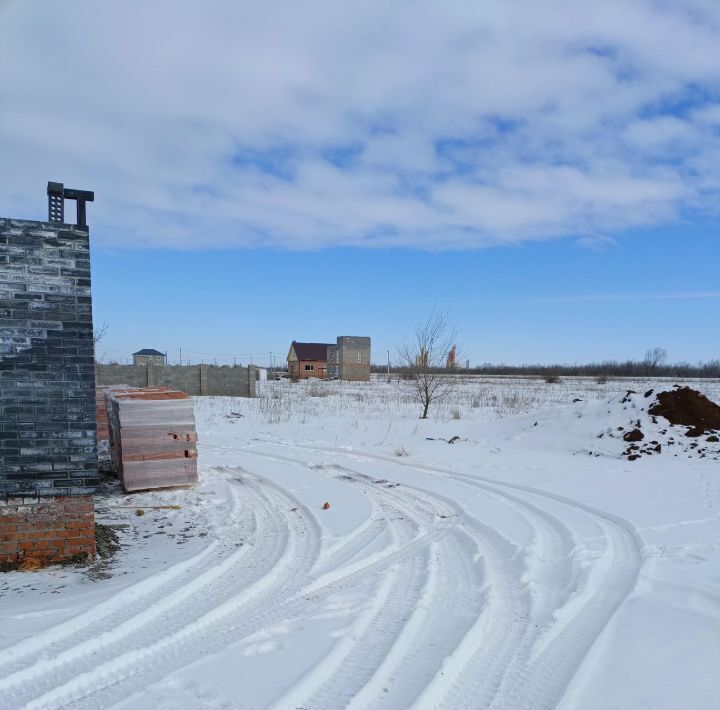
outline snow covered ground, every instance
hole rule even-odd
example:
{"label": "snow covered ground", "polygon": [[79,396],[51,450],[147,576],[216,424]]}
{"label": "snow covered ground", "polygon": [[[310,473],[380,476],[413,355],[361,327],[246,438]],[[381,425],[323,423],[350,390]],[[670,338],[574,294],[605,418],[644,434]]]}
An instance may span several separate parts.
{"label": "snow covered ground", "polygon": [[[556,385],[533,379],[469,378],[424,422],[400,384],[379,378],[368,384],[267,382],[258,399],[203,398],[196,401],[200,446],[201,483],[196,489],[125,495],[108,483],[98,499],[99,522],[115,525],[124,546],[114,559],[85,568],[54,567],[37,573],[0,575],[0,707],[5,708],[343,708],[633,708],[716,708],[720,694],[720,444],[701,441],[692,448],[681,427],[670,428],[648,417],[646,389],[668,389],[673,383],[565,379]],[[628,462],[619,427],[631,428],[638,420],[663,451]],[[720,402],[720,381],[687,383]],[[177,505],[178,509],[136,509],[152,505]]]}

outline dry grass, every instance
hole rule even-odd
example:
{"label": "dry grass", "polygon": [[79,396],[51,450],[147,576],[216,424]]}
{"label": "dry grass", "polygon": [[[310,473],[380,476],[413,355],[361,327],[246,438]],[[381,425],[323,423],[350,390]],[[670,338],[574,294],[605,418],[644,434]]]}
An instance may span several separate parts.
{"label": "dry grass", "polygon": [[[420,415],[420,410],[405,382],[397,377],[389,384],[385,375],[363,384],[335,381],[271,381],[258,383],[258,396],[254,399],[212,397],[198,398],[198,405],[205,408],[211,422],[238,410],[252,421],[260,420],[268,424],[294,423],[302,425],[329,416],[349,418],[358,426],[365,420],[416,420]],[[431,407],[430,418],[436,421],[449,421],[463,419],[485,421],[571,403],[576,399],[602,399],[621,394],[627,390],[668,389],[675,383],[688,385],[699,390],[715,401],[720,401],[720,380],[680,380],[626,379],[614,378],[607,382],[600,382],[595,378],[563,378],[559,383],[546,383],[540,378],[462,376],[446,398]]]}

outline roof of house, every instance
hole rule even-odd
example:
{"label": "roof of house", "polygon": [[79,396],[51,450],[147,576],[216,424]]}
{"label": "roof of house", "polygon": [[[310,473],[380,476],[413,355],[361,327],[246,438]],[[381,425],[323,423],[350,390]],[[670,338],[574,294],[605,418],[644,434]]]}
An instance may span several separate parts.
{"label": "roof of house", "polygon": [[159,351],[154,349],[142,349],[132,354],[134,355],[157,356],[165,356],[165,353]]}
{"label": "roof of house", "polygon": [[316,343],[302,343],[294,341],[292,343],[292,347],[298,360],[303,360],[326,361],[328,356],[328,348],[333,346],[336,344]]}

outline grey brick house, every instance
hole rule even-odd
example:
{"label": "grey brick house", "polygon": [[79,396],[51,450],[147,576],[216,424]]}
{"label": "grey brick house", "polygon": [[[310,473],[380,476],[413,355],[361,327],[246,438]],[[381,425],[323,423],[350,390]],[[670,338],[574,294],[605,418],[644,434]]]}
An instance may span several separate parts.
{"label": "grey brick house", "polygon": [[328,377],[335,377],[341,380],[350,381],[368,381],[370,377],[371,338],[363,336],[338,336],[336,345],[330,347],[328,353]]}

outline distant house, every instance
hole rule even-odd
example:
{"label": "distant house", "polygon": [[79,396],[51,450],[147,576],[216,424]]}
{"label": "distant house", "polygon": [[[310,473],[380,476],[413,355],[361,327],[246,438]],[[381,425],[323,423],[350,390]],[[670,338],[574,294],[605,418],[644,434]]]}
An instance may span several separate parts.
{"label": "distant house", "polygon": [[287,357],[288,367],[288,374],[294,379],[318,378],[323,379],[327,377],[328,351],[334,345],[321,343],[301,343],[293,340]]}
{"label": "distant house", "polygon": [[368,381],[370,377],[371,338],[363,336],[338,336],[336,345],[330,346],[328,358],[328,377],[336,378],[347,381]]}
{"label": "distant house", "polygon": [[154,349],[141,349],[133,354],[133,365],[142,365],[147,366],[148,364],[155,365],[166,365],[166,354]]}
{"label": "distant house", "polygon": [[371,338],[363,336],[339,336],[335,344],[317,343],[300,343],[293,341],[288,356],[288,374],[294,379],[303,379],[314,377],[323,379],[327,377],[353,381],[368,381],[370,376]]}

